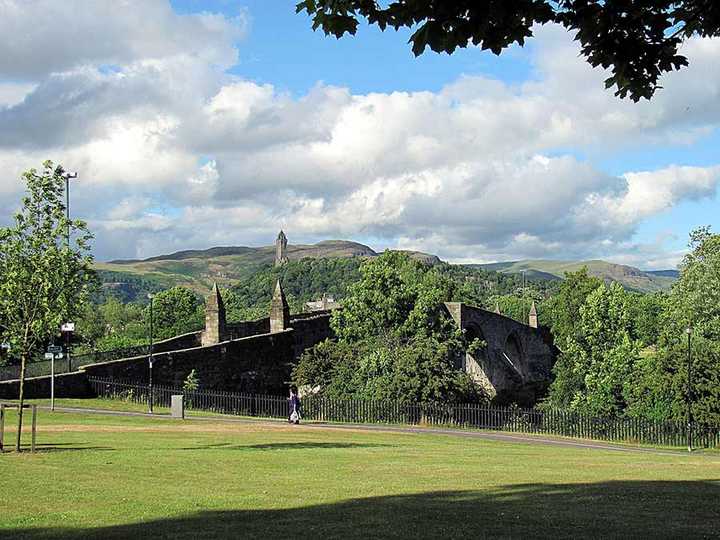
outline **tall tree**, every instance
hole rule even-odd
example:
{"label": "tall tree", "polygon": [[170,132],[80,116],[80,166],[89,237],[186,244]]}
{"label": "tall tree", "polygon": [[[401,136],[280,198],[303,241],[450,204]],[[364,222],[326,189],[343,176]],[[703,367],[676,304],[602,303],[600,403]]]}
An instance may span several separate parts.
{"label": "tall tree", "polygon": [[[0,229],[0,338],[10,344],[11,355],[21,360],[19,391],[18,435],[15,448],[20,449],[23,414],[25,373],[27,361],[57,335],[64,317],[73,317],[81,314],[95,280],[89,246],[92,237],[83,221],[66,219],[63,198],[65,186],[62,167],[46,161],[41,172],[31,169],[23,174],[28,194],[23,198],[21,209],[16,213],[14,226]],[[68,243],[66,234],[69,229],[72,241]]]}
{"label": "tall tree", "polygon": [[551,387],[549,401],[551,405],[599,415],[618,415],[624,413],[631,396],[633,374],[638,356],[638,345],[631,337],[631,323],[627,295],[621,285],[614,283],[608,287],[603,284],[592,292],[581,307],[575,331],[566,341],[566,346],[555,368],[556,379]]}
{"label": "tall tree", "polygon": [[[202,327],[204,315],[202,306],[197,297],[192,291],[184,287],[176,286],[161,292],[156,295],[153,302],[153,315],[156,331],[156,337],[164,339],[185,333],[197,330]],[[149,321],[149,305],[145,311],[145,318]]]}
{"label": "tall tree", "polygon": [[536,24],[557,23],[568,29],[581,44],[581,52],[593,67],[612,68],[612,76],[605,81],[606,88],[616,86],[616,95],[633,99],[651,98],[659,86],[658,81],[662,74],[688,65],[687,59],[678,53],[683,42],[693,35],[720,36],[720,2],[712,0],[393,0],[380,2],[376,0],[302,0],[296,6],[297,12],[305,11],[313,20],[313,29],[321,28],[326,34],[339,38],[347,33],[355,35],[361,18],[382,29],[407,27],[415,30],[410,39],[414,55],[421,55],[428,46],[432,51],[452,54],[456,49],[474,45],[499,55],[506,48],[515,43],[522,46]]}
{"label": "tall tree", "polygon": [[690,342],[693,378],[691,395],[693,415],[697,423],[717,426],[720,421],[720,234],[713,234],[708,226],[693,230],[690,236],[690,251],[684,258],[680,266],[680,277],[673,287],[661,320],[662,331],[658,341],[658,352],[645,362],[637,392],[638,396],[635,407],[637,414],[655,417],[672,417],[679,420],[685,419],[688,395],[687,364],[688,341],[686,331],[689,326],[692,330]]}
{"label": "tall tree", "polygon": [[684,258],[680,266],[681,276],[673,287],[670,297],[669,319],[665,321],[664,327],[674,336],[681,335],[684,327],[692,326],[696,335],[701,335],[705,338],[720,342],[720,234],[713,234],[709,227],[702,227],[691,232],[689,245],[690,251]]}

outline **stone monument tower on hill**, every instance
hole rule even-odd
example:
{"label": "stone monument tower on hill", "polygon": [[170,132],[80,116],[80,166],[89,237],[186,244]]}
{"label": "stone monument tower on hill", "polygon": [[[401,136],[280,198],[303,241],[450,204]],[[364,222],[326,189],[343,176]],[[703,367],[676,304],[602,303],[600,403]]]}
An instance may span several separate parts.
{"label": "stone monument tower on hill", "polygon": [[288,261],[287,255],[286,253],[288,241],[286,236],[282,230],[281,230],[277,238],[275,243],[276,249],[275,266],[280,266]]}
{"label": "stone monument tower on hill", "polygon": [[280,282],[278,279],[271,302],[270,315],[270,329],[271,333],[280,332],[288,328],[290,321],[290,309]]}

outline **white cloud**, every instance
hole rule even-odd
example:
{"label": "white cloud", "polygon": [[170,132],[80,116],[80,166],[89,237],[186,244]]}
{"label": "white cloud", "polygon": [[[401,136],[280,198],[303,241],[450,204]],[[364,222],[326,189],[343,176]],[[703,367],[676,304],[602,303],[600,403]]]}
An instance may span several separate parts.
{"label": "white cloud", "polygon": [[59,2],[52,0],[0,0],[0,73],[5,77],[28,80],[38,80],[50,73],[68,71],[83,65],[108,66],[122,65],[141,59],[160,59],[178,55],[194,57],[201,61],[227,68],[237,62],[237,53],[232,43],[246,31],[247,17],[242,13],[232,19],[212,14],[177,15],[165,0],[66,0]]}

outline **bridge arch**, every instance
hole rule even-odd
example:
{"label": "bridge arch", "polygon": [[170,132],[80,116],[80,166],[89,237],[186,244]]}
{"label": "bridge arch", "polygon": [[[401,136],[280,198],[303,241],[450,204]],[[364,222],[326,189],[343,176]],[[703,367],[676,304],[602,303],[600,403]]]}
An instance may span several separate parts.
{"label": "bridge arch", "polygon": [[516,331],[513,331],[508,334],[504,344],[502,354],[505,360],[509,363],[511,368],[520,376],[524,376],[526,375],[524,367],[526,363],[524,360],[524,354],[522,342]]}

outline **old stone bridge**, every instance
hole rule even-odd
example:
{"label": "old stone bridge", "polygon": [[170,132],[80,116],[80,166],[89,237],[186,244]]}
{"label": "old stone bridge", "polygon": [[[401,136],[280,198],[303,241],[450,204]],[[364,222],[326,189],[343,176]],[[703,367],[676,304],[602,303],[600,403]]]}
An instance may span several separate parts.
{"label": "old stone bridge", "polygon": [[503,404],[514,402],[522,406],[532,406],[545,394],[552,379],[552,369],[558,353],[548,329],[538,327],[535,306],[530,311],[529,324],[523,324],[505,316],[461,303],[445,303],[447,310],[465,334],[469,343],[476,338],[482,340],[486,345],[473,354],[469,353],[458,359],[458,367],[463,369],[485,388],[494,403]]}

